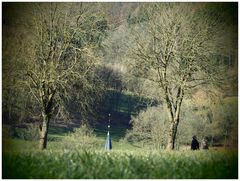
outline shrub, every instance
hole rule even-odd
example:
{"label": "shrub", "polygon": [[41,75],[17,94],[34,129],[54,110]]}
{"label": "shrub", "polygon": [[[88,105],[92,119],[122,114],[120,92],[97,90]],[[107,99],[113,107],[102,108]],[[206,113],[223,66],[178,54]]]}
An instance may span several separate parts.
{"label": "shrub", "polygon": [[[192,100],[184,100],[182,104],[179,126],[178,126],[176,142],[176,148],[178,148],[182,145],[187,145],[191,143],[191,138],[195,134],[200,142],[205,136],[210,137],[211,145],[216,138],[218,142],[228,142],[233,145],[237,146],[237,100],[228,98],[215,103],[209,100],[205,100],[205,102],[197,103]],[[156,148],[160,148],[165,147],[168,135],[167,130],[169,129],[168,116],[166,115],[167,111],[160,106],[156,107],[150,107],[146,110],[139,113],[136,117],[132,117],[132,122],[133,126],[132,130],[128,130],[125,139],[130,142],[139,143],[143,146],[147,144],[153,146]]]}
{"label": "shrub", "polygon": [[38,140],[39,138],[39,134],[38,125],[33,123],[31,123],[27,125],[26,128],[15,127],[10,130],[10,133],[11,137],[19,138],[20,139],[32,141],[34,140]]}
{"label": "shrub", "polygon": [[138,142],[142,144],[142,146],[146,145],[150,145],[154,147],[155,148],[162,148],[166,146],[167,140],[167,130],[169,126],[167,119],[166,111],[162,111],[161,112],[162,108],[161,106],[156,106],[158,107],[150,107],[145,111],[140,112],[139,116],[134,117],[133,116],[131,121],[133,125],[133,129],[132,130],[128,130],[125,139],[130,142],[136,143]]}
{"label": "shrub", "polygon": [[10,139],[11,137],[11,126],[3,124],[2,127],[2,135],[3,139]]}
{"label": "shrub", "polygon": [[104,142],[95,137],[97,136],[93,133],[93,129],[88,126],[84,124],[79,128],[74,128],[73,132],[68,134],[68,135],[63,138],[63,147],[67,149],[82,149],[99,148],[103,148],[103,146]]}

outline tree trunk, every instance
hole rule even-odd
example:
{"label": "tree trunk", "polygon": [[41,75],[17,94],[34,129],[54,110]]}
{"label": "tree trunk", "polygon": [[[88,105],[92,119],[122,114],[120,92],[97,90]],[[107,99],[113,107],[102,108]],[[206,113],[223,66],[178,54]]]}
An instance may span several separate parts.
{"label": "tree trunk", "polygon": [[[39,147],[41,150],[46,149],[47,145],[47,139],[49,123],[50,120],[53,107],[53,100],[56,90],[55,88],[47,97],[47,101],[46,99],[42,99],[43,108],[42,113],[42,125],[40,125],[39,130],[40,139],[39,143]],[[42,98],[43,96],[46,91],[42,91],[40,95]],[[45,87],[44,85],[43,87]]]}
{"label": "tree trunk", "polygon": [[178,88],[177,97],[175,104],[174,103],[170,101],[169,96],[166,96],[168,104],[167,109],[168,107],[170,122],[170,127],[168,140],[167,149],[170,150],[174,150],[175,146],[177,131],[178,126],[180,118],[180,114],[181,106],[184,94],[184,92],[182,88],[182,86],[181,86]]}
{"label": "tree trunk", "polygon": [[173,121],[170,126],[168,137],[167,149],[169,150],[173,150],[175,149],[175,145],[177,130],[179,120],[175,121]]}
{"label": "tree trunk", "polygon": [[40,139],[39,143],[39,147],[41,150],[46,149],[47,145],[47,138],[49,123],[49,117],[50,119],[49,115],[45,114],[47,113],[42,113],[43,119],[42,125],[40,126],[39,131]]}

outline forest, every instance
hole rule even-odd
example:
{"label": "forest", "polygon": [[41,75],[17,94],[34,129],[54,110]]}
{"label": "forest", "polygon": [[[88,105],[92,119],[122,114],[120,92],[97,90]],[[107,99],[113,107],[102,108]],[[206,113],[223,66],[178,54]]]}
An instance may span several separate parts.
{"label": "forest", "polygon": [[[40,2],[2,2],[2,9],[2,169],[2,178],[66,178],[80,178],[100,179],[118,178],[127,179],[136,178],[140,179],[167,178],[238,178],[238,3],[196,2],[150,2]],[[192,151],[192,137],[199,141],[199,150]],[[111,149],[105,145],[111,141]],[[203,147],[206,141],[207,150]]]}

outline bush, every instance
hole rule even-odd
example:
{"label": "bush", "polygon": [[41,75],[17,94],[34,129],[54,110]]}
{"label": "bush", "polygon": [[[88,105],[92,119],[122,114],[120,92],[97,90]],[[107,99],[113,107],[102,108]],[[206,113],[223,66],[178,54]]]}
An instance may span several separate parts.
{"label": "bush", "polygon": [[39,138],[39,134],[38,125],[36,124],[31,123],[27,125],[26,128],[15,127],[10,130],[10,134],[12,138],[13,137],[21,139],[31,141],[40,139]]}
{"label": "bush", "polygon": [[10,139],[11,137],[11,126],[3,124],[2,127],[2,138],[5,139]]}
{"label": "bush", "polygon": [[[192,100],[184,100],[182,104],[181,111],[180,120],[177,132],[176,143],[176,148],[178,148],[182,145],[187,145],[191,143],[192,136],[195,134],[200,142],[206,135],[210,140],[211,145],[215,139],[219,144],[220,142],[229,143],[233,146],[237,146],[237,100],[233,98],[227,98],[215,103],[210,100],[204,100],[204,102],[195,102]],[[125,139],[130,142],[137,143],[141,144],[143,146],[147,144],[152,146],[155,148],[161,148],[166,146],[167,138],[167,132],[169,128],[168,116],[166,115],[167,111],[160,106],[155,107],[150,107],[145,111],[140,112],[136,117],[132,117],[132,122],[133,126],[132,130],[128,130]]]}
{"label": "bush", "polygon": [[139,116],[134,117],[133,116],[131,121],[133,125],[133,129],[132,130],[128,130],[125,139],[130,142],[137,143],[141,143],[142,146],[146,145],[150,146],[150,145],[157,149],[165,147],[167,143],[167,130],[169,126],[167,119],[166,111],[162,111],[163,108],[160,106],[156,106],[158,107],[150,107],[145,111],[140,112]]}
{"label": "bush", "polygon": [[63,138],[63,147],[67,149],[82,149],[99,148],[103,148],[103,146],[104,142],[95,137],[97,136],[93,133],[93,129],[86,125],[83,125],[79,128],[74,128],[73,132],[69,134]]}

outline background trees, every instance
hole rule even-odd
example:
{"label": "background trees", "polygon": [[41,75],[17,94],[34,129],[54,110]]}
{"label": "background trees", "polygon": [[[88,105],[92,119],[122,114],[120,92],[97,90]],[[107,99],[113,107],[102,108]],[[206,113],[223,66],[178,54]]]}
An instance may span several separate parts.
{"label": "background trees", "polygon": [[133,57],[131,64],[134,72],[138,75],[157,83],[168,112],[170,124],[167,149],[174,149],[175,142],[180,116],[181,107],[183,99],[189,94],[191,95],[200,85],[209,91],[216,90],[216,86],[220,86],[224,85],[226,67],[218,62],[216,56],[220,56],[227,53],[232,52],[232,32],[227,25],[220,12],[215,9],[207,8],[205,4],[196,4],[173,3],[168,3],[164,4],[147,4],[143,9],[145,16],[144,20],[140,19],[137,24],[133,26],[132,43],[132,48],[129,52]]}
{"label": "background trees", "polygon": [[[193,135],[197,135],[197,139],[201,142],[204,137],[208,137],[209,142],[211,146],[217,146],[222,145],[226,147],[228,146],[235,147],[237,146],[237,134],[236,130],[238,122],[236,112],[237,106],[235,98],[215,99],[215,100],[205,97],[205,99],[199,100],[192,99],[192,100],[187,99],[183,101],[181,115],[181,121],[179,124],[176,140],[176,149],[186,149],[185,146],[190,144],[191,139]],[[142,147],[146,147],[156,149],[161,149],[166,148],[167,144],[167,133],[169,128],[169,124],[168,117],[166,110],[161,106],[153,106],[155,107],[150,107],[145,110],[140,112],[137,116],[132,117],[131,121],[133,125],[133,129],[128,131],[125,138],[128,141],[132,143]]]}
{"label": "background trees", "polygon": [[[57,125],[68,121],[90,123],[97,119],[97,129],[104,126],[101,121],[105,121],[106,116],[110,111],[116,124],[122,124],[125,130],[131,126],[134,128],[126,134],[129,140],[133,138],[144,143],[152,140],[156,148],[167,147],[173,149],[176,144],[187,144],[193,133],[201,137],[211,129],[210,137],[214,141],[228,140],[233,138],[236,133],[235,118],[229,115],[235,115],[236,100],[225,103],[229,99],[237,95],[237,28],[236,3],[69,3],[3,3],[3,122],[18,126],[22,123],[27,122],[40,124],[41,148],[45,147],[47,138],[47,128],[50,120],[57,120]],[[204,104],[196,103],[207,98],[212,97],[209,102]],[[219,97],[222,101],[217,101],[215,96]],[[199,101],[193,101],[199,96]],[[230,108],[233,112],[226,111]]]}

